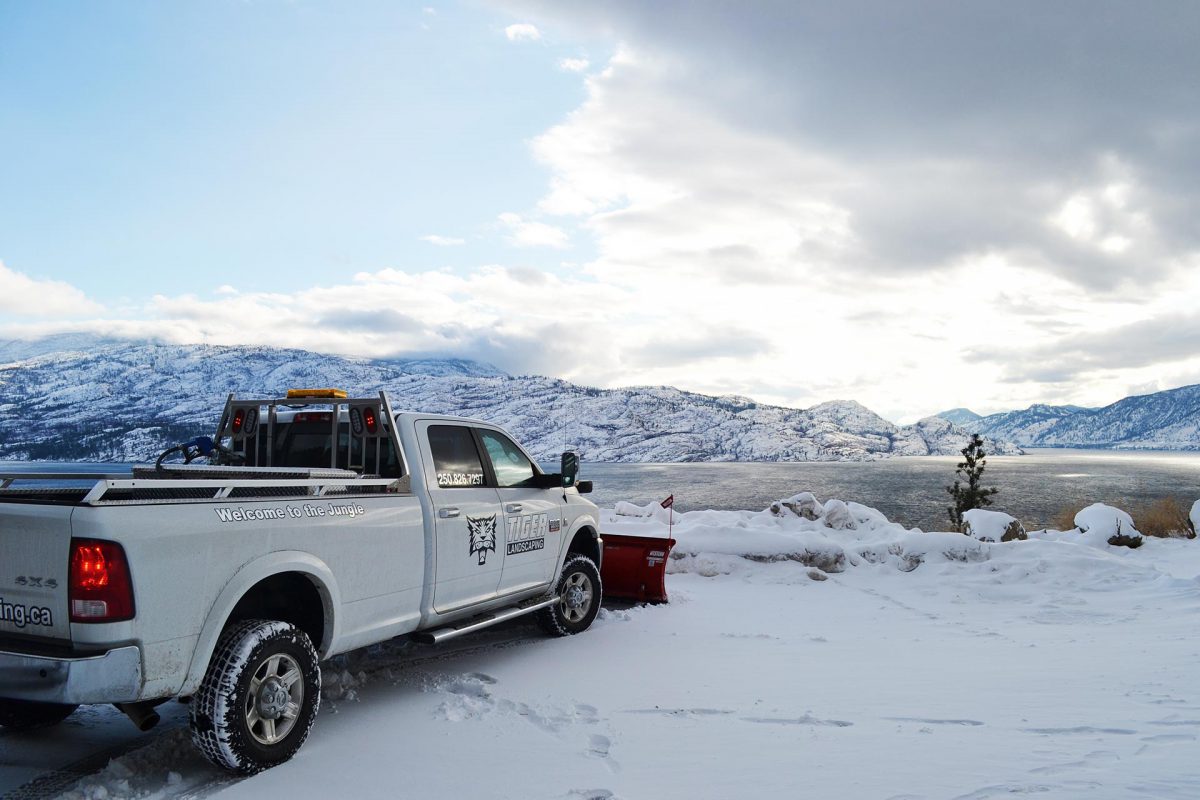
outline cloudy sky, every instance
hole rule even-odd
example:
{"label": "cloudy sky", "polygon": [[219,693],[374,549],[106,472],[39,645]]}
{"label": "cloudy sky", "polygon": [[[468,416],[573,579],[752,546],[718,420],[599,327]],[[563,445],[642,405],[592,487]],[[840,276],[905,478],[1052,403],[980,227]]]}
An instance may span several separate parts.
{"label": "cloudy sky", "polygon": [[365,356],[444,353],[600,386],[664,384],[797,406],[849,397],[901,422],[960,404],[984,413],[1042,402],[1102,405],[1126,395],[1200,382],[1200,5],[1190,1],[1143,4],[1089,0],[983,2],[725,2],[508,0],[490,3],[144,2],[0,3],[0,338],[79,330],[183,342],[270,344]]}

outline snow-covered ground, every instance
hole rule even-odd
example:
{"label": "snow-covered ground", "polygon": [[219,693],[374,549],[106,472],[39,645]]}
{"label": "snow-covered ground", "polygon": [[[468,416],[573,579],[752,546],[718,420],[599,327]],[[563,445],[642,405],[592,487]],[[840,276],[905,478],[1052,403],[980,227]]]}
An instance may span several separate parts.
{"label": "snow-covered ground", "polygon": [[312,736],[293,762],[246,780],[231,779],[204,765],[187,747],[186,730],[172,729],[79,783],[67,797],[141,797],[684,798],[986,798],[1030,793],[1055,798],[1200,798],[1200,540],[1146,539],[1139,549],[1115,547],[1077,532],[1029,532],[1029,540],[993,544],[958,534],[906,530],[866,507],[797,496],[761,512],[671,512],[623,504],[604,513],[605,532],[663,535],[669,523],[678,544],[669,565],[669,605],[606,608],[590,631],[567,639],[545,639],[527,622],[497,628],[442,649],[390,644],[326,666],[326,700]]}

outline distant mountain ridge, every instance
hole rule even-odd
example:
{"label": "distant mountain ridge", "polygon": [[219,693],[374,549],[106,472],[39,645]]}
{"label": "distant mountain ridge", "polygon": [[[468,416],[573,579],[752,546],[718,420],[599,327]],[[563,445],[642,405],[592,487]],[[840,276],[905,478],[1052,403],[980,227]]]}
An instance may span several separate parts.
{"label": "distant mountain ridge", "polygon": [[[211,435],[228,392],[246,396],[278,396],[290,386],[337,386],[357,395],[387,389],[396,408],[478,417],[508,427],[540,458],[551,459],[570,446],[587,460],[620,462],[868,460],[897,455],[956,454],[969,436],[963,429],[936,417],[899,427],[852,401],[832,401],[804,410],[760,404],[743,397],[713,397],[661,386],[603,390],[539,376],[510,376],[491,366],[461,359],[358,359],[268,347],[155,344],[69,337],[56,342],[0,342],[0,354],[12,359],[0,365],[0,382],[5,400],[0,406],[0,458],[144,462],[169,446],[201,433]],[[1008,442],[994,442],[991,452],[1020,452]]]}
{"label": "distant mountain ridge", "polygon": [[934,416],[936,416],[957,425],[968,427],[982,418],[982,416],[966,408],[957,408],[946,411],[940,412]]}
{"label": "distant mountain ridge", "polygon": [[1089,408],[1072,405],[1059,406],[1036,404],[1023,410],[998,413],[965,423],[964,427],[990,437],[1011,441],[1023,447],[1071,447],[1125,449],[1200,450],[1200,385],[1191,385],[1144,395],[1128,397],[1101,408]]}

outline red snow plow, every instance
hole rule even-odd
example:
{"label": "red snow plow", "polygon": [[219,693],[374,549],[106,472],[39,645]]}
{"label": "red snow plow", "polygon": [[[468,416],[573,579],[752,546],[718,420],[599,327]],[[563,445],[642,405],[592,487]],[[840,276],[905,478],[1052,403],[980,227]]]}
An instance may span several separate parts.
{"label": "red snow plow", "polygon": [[601,574],[605,596],[635,600],[639,602],[659,603],[668,601],[665,583],[666,562],[672,546],[677,542],[671,538],[664,538],[605,533],[601,536],[604,542]]}

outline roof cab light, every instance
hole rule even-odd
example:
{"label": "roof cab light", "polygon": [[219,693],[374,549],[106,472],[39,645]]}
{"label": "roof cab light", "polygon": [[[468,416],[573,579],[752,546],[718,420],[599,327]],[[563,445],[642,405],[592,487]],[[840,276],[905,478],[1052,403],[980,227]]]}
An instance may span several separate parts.
{"label": "roof cab light", "polygon": [[115,542],[73,538],[71,542],[69,585],[70,618],[72,622],[87,623],[105,623],[132,619],[135,614],[134,601],[128,564],[123,548]]}
{"label": "roof cab light", "polygon": [[310,389],[289,389],[287,392],[287,398],[291,399],[296,398],[318,398],[341,399],[347,398],[347,393],[345,390],[333,388],[314,388]]}

